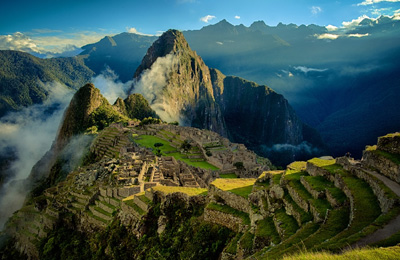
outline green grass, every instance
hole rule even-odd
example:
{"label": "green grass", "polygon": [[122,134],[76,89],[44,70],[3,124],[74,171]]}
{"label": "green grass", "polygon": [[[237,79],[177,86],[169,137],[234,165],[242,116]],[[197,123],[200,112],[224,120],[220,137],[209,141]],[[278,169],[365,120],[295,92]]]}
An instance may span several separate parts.
{"label": "green grass", "polygon": [[148,199],[145,195],[141,195],[137,197],[143,202],[148,205],[152,202],[150,201],[152,200]]}
{"label": "green grass", "polygon": [[179,152],[176,152],[176,148],[172,147],[169,142],[162,139],[156,136],[148,135],[142,135],[138,137],[140,138],[135,139],[134,141],[138,144],[145,147],[153,149],[154,154],[156,150],[154,146],[155,143],[161,143],[164,145],[158,148],[159,149],[160,149],[162,155],[167,156],[172,156],[176,159],[184,162],[189,165],[196,167],[202,168],[203,169],[218,170],[219,168],[205,161],[191,161],[190,159],[186,158],[184,158],[188,156]]}
{"label": "green grass", "polygon": [[236,235],[231,241],[228,245],[226,249],[226,252],[234,255],[237,253],[237,245],[239,240],[243,235],[243,233],[237,233]]}
{"label": "green grass", "polygon": [[287,251],[291,251],[296,249],[299,247],[294,245],[299,244],[301,244],[301,242],[317,231],[319,227],[319,224],[311,222],[309,222],[303,226],[292,236],[288,239],[284,241],[280,244],[275,247],[274,247],[268,252],[263,256],[269,259],[277,259],[283,256]]}
{"label": "green grass", "polygon": [[250,225],[250,221],[249,216],[247,213],[237,210],[226,205],[222,205],[214,203],[209,203],[207,206],[208,209],[219,211],[225,213],[230,214],[242,219],[244,225]]}
{"label": "green grass", "polygon": [[396,233],[388,238],[373,244],[370,246],[383,247],[394,246],[400,243],[400,231]]}
{"label": "green grass", "polygon": [[245,198],[247,199],[249,194],[252,192],[253,186],[254,185],[251,185],[243,187],[230,190],[229,191],[235,194]]}
{"label": "green grass", "polygon": [[325,218],[327,210],[332,208],[331,207],[330,203],[327,200],[323,199],[311,199],[310,202],[315,208],[319,214],[320,214],[321,218]]}
{"label": "green grass", "polygon": [[280,182],[281,176],[282,178],[283,173],[282,171],[278,171],[281,173],[277,173],[272,176],[272,180],[273,184],[279,184]]}
{"label": "green grass", "polygon": [[94,205],[94,209],[99,212],[107,216],[112,217],[112,214],[106,211],[99,207],[95,206]]}
{"label": "green grass", "polygon": [[400,249],[399,245],[394,247],[384,248],[372,248],[356,249],[345,252],[343,254],[337,255],[327,252],[302,252],[298,254],[284,257],[283,260],[322,260],[320,259],[327,260],[352,260],[356,259],[363,260],[375,260],[379,259],[391,260],[400,259]]}
{"label": "green grass", "polygon": [[376,150],[372,152],[376,153],[378,155],[383,157],[399,165],[400,165],[400,155],[396,154],[389,153],[381,150]]}
{"label": "green grass", "polygon": [[236,174],[234,173],[229,173],[225,174],[220,174],[219,177],[222,178],[233,179],[238,178]]}
{"label": "green grass", "polygon": [[184,187],[176,186],[156,186],[151,189],[154,191],[159,191],[165,194],[169,194],[178,192],[186,194],[190,196],[205,195],[203,196],[207,195],[208,191],[207,189],[203,188]]}
{"label": "green grass", "polygon": [[106,224],[108,224],[107,220],[105,220],[95,215],[90,211],[86,211],[87,214],[91,217]]}
{"label": "green grass", "polygon": [[316,192],[321,192],[325,191],[325,188],[334,186],[332,182],[328,181],[327,179],[322,176],[304,176],[304,180],[313,188],[311,189],[318,191]]}
{"label": "green grass", "polygon": [[291,194],[285,193],[284,198],[288,203],[292,205],[293,209],[301,215],[300,221],[302,222],[300,223],[305,223],[312,220],[312,215],[306,212],[301,208],[295,202],[290,195]]}
{"label": "green grass", "polygon": [[276,230],[272,217],[267,217],[257,222],[257,226],[255,234],[257,237],[261,237],[270,239],[272,242],[272,243],[276,244],[280,243],[281,240],[277,231]]}
{"label": "green grass", "polygon": [[124,202],[124,203],[131,207],[140,215],[144,215],[146,212],[142,210],[139,206],[135,204],[133,200],[127,200],[125,201]]}
{"label": "green grass", "polygon": [[275,215],[276,219],[279,223],[281,223],[280,227],[284,230],[283,239],[284,240],[295,234],[299,227],[296,221],[293,216],[291,216],[287,215],[284,209],[279,209],[281,210],[276,211]]}
{"label": "green grass", "polygon": [[312,158],[314,159],[308,160],[308,162],[313,164],[319,167],[323,167],[335,164],[336,162],[336,160],[334,159],[330,160],[326,160],[317,158]]}
{"label": "green grass", "polygon": [[248,231],[248,232],[245,233],[240,240],[240,244],[241,248],[249,252],[250,251],[252,250],[253,246],[253,244],[254,234],[253,234]]}
{"label": "green grass", "polygon": [[367,226],[373,222],[379,216],[381,212],[379,204],[376,197],[373,192],[369,185],[363,180],[359,179],[347,172],[339,165],[335,164],[331,164],[322,168],[327,170],[333,174],[337,174],[341,176],[345,184],[350,190],[354,199],[354,206],[356,210],[354,212],[354,217],[352,222],[349,228],[339,234],[328,242],[330,249],[338,249],[346,245],[348,237],[360,231]]}
{"label": "green grass", "polygon": [[312,235],[303,241],[303,245],[308,249],[312,248],[326,240],[333,237],[342,231],[347,227],[349,220],[349,216],[350,212],[348,207],[342,207],[340,208],[334,209],[330,211],[325,223],[321,225],[317,232]]}

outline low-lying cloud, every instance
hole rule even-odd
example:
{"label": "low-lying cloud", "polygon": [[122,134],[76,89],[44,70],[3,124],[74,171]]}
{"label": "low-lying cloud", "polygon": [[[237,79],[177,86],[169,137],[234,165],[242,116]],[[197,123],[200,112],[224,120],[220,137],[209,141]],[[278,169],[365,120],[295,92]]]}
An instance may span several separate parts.
{"label": "low-lying cloud", "polygon": [[176,121],[180,122],[180,116],[178,112],[173,110],[173,104],[166,103],[163,97],[165,93],[164,92],[164,88],[167,84],[168,76],[173,70],[176,66],[178,62],[178,58],[173,54],[169,54],[164,57],[160,57],[152,64],[151,68],[144,71],[141,75],[138,81],[134,84],[133,91],[135,93],[139,93],[143,95],[149,103],[152,109],[160,116],[162,120],[169,122]]}
{"label": "low-lying cloud", "polygon": [[310,72],[324,72],[328,70],[329,69],[321,69],[313,68],[309,68],[305,66],[295,66],[294,69],[302,72],[306,74]]}
{"label": "low-lying cloud", "polygon": [[123,83],[120,81],[118,75],[111,69],[108,67],[98,75],[92,78],[92,82],[96,88],[100,89],[102,95],[112,104],[115,102],[118,97],[124,99],[127,97],[129,90],[132,86],[133,81],[130,81]]}
{"label": "low-lying cloud", "polygon": [[11,185],[13,181],[26,179],[29,175],[33,166],[50,148],[54,140],[65,109],[69,103],[72,96],[73,92],[59,83],[51,83],[45,84],[41,83],[49,94],[48,99],[42,104],[38,104],[25,108],[18,112],[13,112],[0,119],[0,153],[3,154],[13,150],[15,159],[12,163],[7,173],[9,177],[4,185],[0,189],[0,228],[2,228],[6,220],[13,212],[21,207],[25,198],[26,192],[17,185]]}

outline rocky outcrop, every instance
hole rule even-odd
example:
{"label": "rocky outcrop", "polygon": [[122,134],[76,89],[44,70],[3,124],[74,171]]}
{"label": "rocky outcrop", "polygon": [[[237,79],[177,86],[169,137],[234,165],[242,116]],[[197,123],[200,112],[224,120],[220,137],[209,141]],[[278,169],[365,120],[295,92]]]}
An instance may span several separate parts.
{"label": "rocky outcrop", "polygon": [[158,116],[154,110],[150,108],[148,101],[140,94],[130,94],[124,101],[120,98],[118,98],[115,102],[113,106],[122,114],[132,119],[135,119],[142,120],[147,117],[158,118]]}
{"label": "rocky outcrop", "polygon": [[393,154],[400,154],[400,133],[393,133],[378,138],[377,149]]}
{"label": "rocky outcrop", "polygon": [[363,162],[366,166],[371,167],[376,169],[383,174],[398,183],[400,183],[400,165],[396,163],[392,160],[386,157],[379,153],[379,150],[368,150],[368,149],[363,152]]}
{"label": "rocky outcrop", "polygon": [[[181,124],[194,127],[212,130],[224,136],[227,135],[224,121],[219,108],[214,99],[210,73],[208,68],[200,57],[192,50],[191,50],[182,33],[176,30],[169,30],[162,35],[148,50],[140,65],[137,69],[134,77],[136,81],[140,80],[146,70],[150,70],[158,58],[172,57],[173,62],[169,65],[166,86],[161,86],[162,90],[160,93],[152,93],[151,95],[153,100],[148,100],[151,106],[156,106],[160,104],[164,104],[168,106],[169,116],[180,119]],[[166,117],[161,119],[168,120]]]}

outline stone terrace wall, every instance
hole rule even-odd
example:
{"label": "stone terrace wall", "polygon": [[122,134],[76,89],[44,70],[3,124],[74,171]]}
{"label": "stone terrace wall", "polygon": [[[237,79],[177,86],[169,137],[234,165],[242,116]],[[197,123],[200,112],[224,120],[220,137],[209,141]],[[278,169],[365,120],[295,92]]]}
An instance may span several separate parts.
{"label": "stone terrace wall", "polygon": [[394,154],[400,154],[400,133],[395,133],[397,134],[390,134],[386,136],[380,137],[379,136],[378,141],[377,145],[378,149],[384,151]]}
{"label": "stone terrace wall", "polygon": [[400,165],[397,164],[390,160],[385,157],[378,155],[376,152],[372,151],[364,151],[363,154],[363,162],[366,166],[374,168],[378,170],[383,174],[393,180],[399,183],[400,183]]}
{"label": "stone terrace wall", "polygon": [[210,185],[209,191],[209,195],[210,194],[214,196],[218,196],[224,200],[225,204],[231,207],[244,212],[250,212],[250,205],[248,200],[238,195],[232,193],[228,191],[224,191],[217,188],[214,185]]}

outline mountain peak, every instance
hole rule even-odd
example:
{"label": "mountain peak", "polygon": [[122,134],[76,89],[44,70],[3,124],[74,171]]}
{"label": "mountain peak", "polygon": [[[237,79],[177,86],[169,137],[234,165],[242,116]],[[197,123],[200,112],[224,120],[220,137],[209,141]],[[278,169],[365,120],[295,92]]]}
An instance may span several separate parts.
{"label": "mountain peak", "polygon": [[188,44],[183,34],[179,30],[170,29],[162,34],[153,44],[148,50],[144,58],[143,59],[141,65],[137,69],[134,76],[136,79],[144,69],[149,69],[154,62],[155,62],[158,57],[163,57],[171,53],[176,53],[180,51],[190,49]]}

